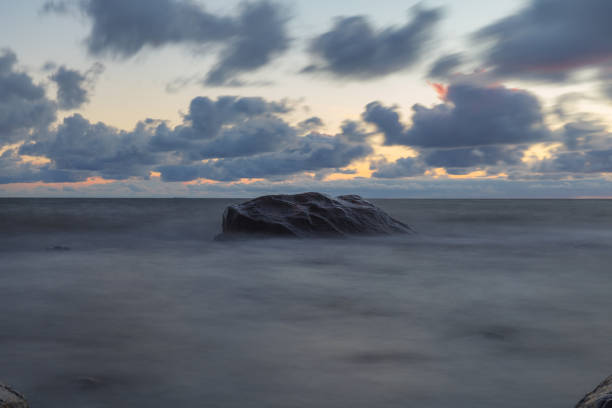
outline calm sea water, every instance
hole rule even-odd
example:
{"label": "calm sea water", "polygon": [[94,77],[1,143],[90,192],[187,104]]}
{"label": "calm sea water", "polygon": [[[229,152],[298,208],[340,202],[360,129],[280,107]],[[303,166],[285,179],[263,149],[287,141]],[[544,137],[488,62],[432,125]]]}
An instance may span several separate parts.
{"label": "calm sea water", "polygon": [[[612,201],[510,200],[374,200],[380,206],[418,231],[417,235],[334,240],[268,240],[227,243],[213,241],[225,206],[237,200],[127,199],[0,199],[0,380],[24,392],[33,407],[442,407],[570,407],[612,371]],[[70,250],[47,250],[58,245]]]}

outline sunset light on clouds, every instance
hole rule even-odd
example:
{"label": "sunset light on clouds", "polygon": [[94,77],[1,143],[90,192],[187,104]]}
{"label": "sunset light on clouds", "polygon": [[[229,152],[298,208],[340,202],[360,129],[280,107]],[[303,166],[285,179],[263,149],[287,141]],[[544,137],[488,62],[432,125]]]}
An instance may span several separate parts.
{"label": "sunset light on clouds", "polygon": [[331,193],[354,192],[371,197],[604,197],[610,195],[612,167],[612,98],[611,2],[596,0],[514,0],[495,7],[485,0],[383,1],[376,4],[364,1],[233,1],[131,0],[1,2],[0,53],[0,196],[250,196],[265,192],[325,191]]}

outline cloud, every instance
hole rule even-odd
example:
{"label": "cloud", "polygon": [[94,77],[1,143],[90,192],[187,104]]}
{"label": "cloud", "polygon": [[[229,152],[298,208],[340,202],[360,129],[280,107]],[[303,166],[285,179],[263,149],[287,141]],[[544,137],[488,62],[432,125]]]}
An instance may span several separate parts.
{"label": "cloud", "polygon": [[18,153],[17,148],[7,150],[0,155],[0,184],[40,182],[56,183],[63,182],[75,182],[87,180],[88,172],[81,172],[57,170],[48,165],[36,166],[22,160]]}
{"label": "cloud", "polygon": [[17,57],[11,50],[2,50],[0,55],[0,145],[22,140],[33,130],[42,130],[47,128],[51,123],[55,121],[57,108],[54,102],[46,98],[44,88],[40,85],[35,84],[32,79],[27,73],[16,70]]}
{"label": "cloud", "polygon": [[477,169],[489,169],[494,168],[500,171],[505,171],[513,166],[517,169],[527,170],[523,165],[522,159],[528,146],[484,146],[469,148],[437,149],[423,149],[419,157],[411,157],[401,158],[391,163],[384,160],[371,163],[371,169],[375,170],[372,176],[378,178],[401,178],[422,176],[428,169],[443,168],[450,174],[466,174]]}
{"label": "cloud", "polygon": [[463,60],[463,55],[460,53],[455,53],[451,54],[445,55],[436,60],[432,65],[427,75],[430,78],[442,79],[447,78],[462,64]]}
{"label": "cloud", "polygon": [[308,131],[312,131],[324,126],[324,123],[322,119],[318,117],[314,116],[307,119],[299,123],[298,126],[301,130],[306,132]]}
{"label": "cloud", "polygon": [[194,3],[175,0],[135,0],[131,1],[113,0],[86,0],[80,3],[81,10],[92,20],[91,31],[86,40],[88,51],[93,55],[99,56],[106,54],[125,58],[133,56],[146,47],[155,48],[171,44],[187,43],[196,44],[225,40],[234,35],[237,29],[234,19],[210,14]]}
{"label": "cloud", "polygon": [[603,94],[612,101],[612,63],[604,64],[600,69],[599,75],[599,79],[601,82],[601,89]]}
{"label": "cloud", "polygon": [[223,85],[231,82],[234,77],[239,73],[252,71],[266,65],[275,57],[285,52],[289,47],[290,40],[287,33],[286,24],[288,19],[277,5],[263,1],[256,3],[244,3],[242,9],[237,26],[239,31],[222,52],[219,60],[215,66],[206,76],[205,85]]}
{"label": "cloud", "polygon": [[292,108],[285,102],[269,102],[259,97],[249,97],[221,96],[215,102],[206,97],[197,97],[192,100],[190,104],[189,113],[186,117],[187,121],[206,138],[214,137],[217,133],[222,125],[235,123],[248,117],[252,117],[261,115],[285,113],[289,112]]}
{"label": "cloud", "polygon": [[366,111],[361,115],[364,121],[375,125],[379,132],[383,134],[385,138],[385,145],[392,145],[407,144],[407,142],[405,134],[406,130],[405,126],[401,123],[399,114],[396,106],[388,107],[379,102],[371,102],[366,107]]}
{"label": "cloud", "polygon": [[612,135],[607,129],[606,123],[596,119],[567,122],[557,133],[557,139],[564,143],[555,149],[550,157],[535,163],[532,170],[547,175],[559,173],[575,176],[582,174],[603,173],[612,173]]}
{"label": "cloud", "polygon": [[516,13],[483,28],[475,34],[475,40],[492,44],[484,55],[484,63],[500,76],[533,79],[562,80],[576,70],[585,67],[597,65],[612,58],[612,26],[609,19],[612,14],[612,2],[604,0],[531,0],[525,7]]}
{"label": "cloud", "polygon": [[372,168],[377,170],[373,172],[372,176],[376,178],[384,178],[388,179],[420,176],[424,174],[426,167],[418,158],[407,157],[405,158],[401,158],[392,163],[385,161],[374,163],[373,164]]}
{"label": "cloud", "polygon": [[[91,29],[86,41],[88,51],[91,55],[98,56],[108,55],[120,58],[129,58],[148,48],[158,48],[170,45],[186,45],[195,49],[207,45],[222,46],[218,61],[206,77],[205,83],[211,85],[223,85],[238,82],[237,75],[255,70],[267,64],[275,57],[287,50],[289,41],[286,25],[288,20],[281,6],[264,0],[242,3],[237,16],[221,16],[207,12],[198,4],[185,0],[82,0],[78,4],[83,14],[91,20]],[[43,7],[43,11],[66,11],[62,4],[50,2]]]}
{"label": "cloud", "polygon": [[274,115],[288,113],[292,108],[285,102],[270,102],[258,97],[249,97],[221,96],[216,101],[206,97],[197,97],[192,100],[183,124],[172,129],[163,124],[158,126],[151,140],[152,149],[159,151],[177,151],[194,160],[215,157],[232,157],[268,151],[290,141],[296,132],[287,124]]}
{"label": "cloud", "polygon": [[488,166],[517,165],[521,163],[526,146],[481,146],[473,148],[441,149],[428,150],[424,155],[424,160],[426,164],[433,167],[456,168],[464,168]]}
{"label": "cloud", "polygon": [[361,122],[352,120],[344,120],[341,125],[341,135],[348,140],[355,142],[364,142],[372,134],[363,128]]}
{"label": "cloud", "polygon": [[65,110],[70,110],[80,108],[81,106],[89,101],[88,91],[83,86],[86,81],[86,77],[77,70],[68,69],[64,66],[61,66],[50,78],[57,86],[57,100],[59,108]]}
{"label": "cloud", "polygon": [[401,122],[397,106],[388,107],[378,102],[368,104],[362,116],[364,121],[375,125],[378,131],[384,135],[384,145],[405,145],[417,150],[420,155],[418,159],[409,158],[401,159],[394,163],[382,163],[376,166],[374,176],[382,178],[407,177],[421,174],[427,168],[445,168],[450,174],[464,174],[473,170],[495,168],[502,171],[512,167],[524,167],[523,156],[530,145],[537,142],[553,141],[555,137],[546,126],[541,105],[537,98],[527,91],[477,83],[463,82],[444,87],[442,96],[445,101],[430,108],[414,104],[410,127]]}
{"label": "cloud", "polygon": [[566,123],[558,133],[558,140],[563,142],[567,150],[595,150],[604,149],[612,144],[612,137],[607,131],[607,125],[599,120],[594,119],[590,120],[583,120]]}
{"label": "cloud", "polygon": [[275,151],[280,147],[290,144],[296,141],[296,130],[283,121],[277,118],[253,118],[223,131],[217,138],[206,142],[198,152],[198,158],[206,159],[211,158],[224,158],[231,157],[250,156],[259,153]]}
{"label": "cloud", "polygon": [[233,181],[245,178],[268,178],[278,176],[285,176],[307,171],[316,171],[324,169],[345,167],[350,164],[353,160],[364,157],[372,153],[372,149],[369,145],[361,143],[352,143],[341,137],[312,133],[306,136],[297,138],[294,144],[277,151],[246,157],[214,160],[201,164],[161,166],[157,170],[161,172],[163,181],[188,181],[200,178],[222,181]]}
{"label": "cloud", "polygon": [[612,149],[606,149],[604,150],[591,150],[559,153],[553,158],[538,164],[533,170],[545,173],[568,173],[572,174],[581,173],[612,173]]}
{"label": "cloud", "polygon": [[76,172],[82,171],[109,179],[124,179],[134,176],[147,178],[149,174],[149,168],[161,159],[148,149],[148,142],[151,136],[145,125],[140,123],[134,131],[130,132],[121,131],[101,123],[91,123],[80,115],[76,114],[64,119],[62,124],[51,134],[34,143],[24,144],[20,150],[20,154],[36,156],[43,156],[51,160],[53,168],[57,170]]}
{"label": "cloud", "polygon": [[282,177],[305,171],[319,172],[345,167],[355,159],[366,156],[373,151],[369,145],[344,133],[332,136],[315,133],[300,136],[304,129],[289,124],[279,116],[292,109],[284,102],[275,102],[253,97],[222,96],[214,100],[204,97],[194,98],[182,124],[171,128],[165,121],[147,119],[138,123],[133,131],[122,131],[102,123],[92,123],[77,113],[66,118],[56,129],[34,133],[30,141],[24,144],[10,156],[18,160],[20,155],[43,157],[49,160],[47,164],[24,171],[16,161],[6,161],[6,166],[20,167],[19,174],[30,174],[33,178],[21,177],[22,180],[40,181],[43,173],[55,172],[68,179],[71,172],[75,180],[96,176],[108,179],[148,178],[151,171],[160,171],[164,181],[184,181],[202,177],[225,181],[235,180],[243,178]]}
{"label": "cloud", "polygon": [[545,140],[551,135],[544,124],[541,104],[533,94],[523,90],[514,90],[499,86],[481,86],[470,84],[453,84],[448,87],[445,103],[428,108],[418,104],[413,106],[412,125],[409,129],[401,123],[396,107],[386,107],[378,102],[368,104],[363,115],[365,121],[374,124],[385,137],[385,145],[403,145],[427,148],[442,148],[521,144]]}
{"label": "cloud", "polygon": [[381,77],[408,68],[417,62],[427,47],[428,43],[432,36],[434,27],[441,18],[442,14],[440,9],[424,9],[417,7],[412,9],[413,19],[400,27],[390,27],[380,30],[373,28],[365,16],[358,16],[338,18],[331,30],[313,39],[310,44],[309,51],[317,62],[303,69],[302,72],[325,71],[342,78],[367,79],[374,77]]}
{"label": "cloud", "polygon": [[[16,70],[16,55],[6,50],[0,57],[0,88],[7,99],[0,101],[0,128],[5,146],[11,142],[23,142],[22,146],[4,147],[0,156],[0,183],[31,182],[74,182],[97,176],[109,180],[146,180],[154,170],[160,172],[162,181],[190,181],[202,178],[225,182],[236,182],[242,179],[288,180],[309,177],[321,180],[333,173],[355,173],[345,168],[357,160],[366,158],[373,153],[370,136],[374,134],[363,127],[365,123],[373,124],[384,137],[385,145],[408,145],[418,152],[418,157],[405,157],[391,163],[384,160],[372,163],[373,177],[381,180],[423,176],[429,168],[443,167],[451,174],[466,174],[476,168],[506,172],[515,178],[529,176],[560,179],[564,173],[582,177],[610,171],[610,137],[603,122],[579,115],[563,116],[574,120],[552,133],[544,124],[542,108],[537,98],[529,92],[490,84],[480,78],[471,78],[440,87],[443,102],[430,107],[414,105],[409,126],[402,123],[398,107],[375,102],[367,105],[361,121],[345,120],[337,134],[327,135],[320,132],[323,121],[315,116],[293,125],[286,120],[293,107],[288,101],[271,101],[257,97],[221,96],[217,98],[197,97],[192,100],[181,124],[173,126],[162,120],[145,119],[132,130],[124,131],[102,123],[93,123],[78,114],[66,117],[56,128],[49,128],[55,117],[57,107],[80,106],[88,96],[71,88],[85,89],[91,79],[101,72],[103,67],[96,65],[84,74],[61,66],[52,77],[60,89],[57,103],[46,99],[43,86],[36,85],[26,73]],[[552,157],[527,164],[521,160],[531,143],[552,141],[558,144],[549,146]],[[48,160],[30,159],[23,155],[43,157]],[[29,114],[12,110],[16,105]]]}

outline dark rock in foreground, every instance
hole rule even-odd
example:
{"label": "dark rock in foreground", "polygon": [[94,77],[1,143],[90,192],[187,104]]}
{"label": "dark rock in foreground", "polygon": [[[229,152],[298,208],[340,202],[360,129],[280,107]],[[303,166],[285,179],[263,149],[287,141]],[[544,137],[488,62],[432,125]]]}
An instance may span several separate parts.
{"label": "dark rock in foreground", "polygon": [[224,239],[247,235],[290,236],[302,238],[313,237],[334,237],[352,235],[367,235],[401,233],[412,233],[411,228],[391,217],[381,209],[357,195],[347,195],[334,198],[318,193],[311,192],[294,195],[275,195],[263,196],[240,204],[228,206],[223,215],[223,233],[217,239]]}
{"label": "dark rock in foreground", "polygon": [[28,408],[28,405],[24,397],[9,387],[4,385],[0,382],[0,408]]}
{"label": "dark rock in foreground", "polygon": [[579,401],[575,408],[612,408],[612,376],[607,378],[598,386],[591,392],[586,395],[583,399]]}

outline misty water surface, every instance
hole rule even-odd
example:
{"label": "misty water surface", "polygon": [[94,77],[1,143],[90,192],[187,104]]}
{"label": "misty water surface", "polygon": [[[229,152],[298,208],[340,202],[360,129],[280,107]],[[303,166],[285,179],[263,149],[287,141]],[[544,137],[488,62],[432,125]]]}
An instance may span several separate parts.
{"label": "misty water surface", "polygon": [[[612,371],[612,297],[612,201],[486,200],[376,200],[377,204],[419,231],[418,235],[334,240],[267,240],[226,243],[211,240],[219,232],[222,209],[233,200],[1,199],[0,204],[0,379],[25,393],[33,407],[439,407],[570,407]],[[71,250],[47,250],[60,245]]]}

